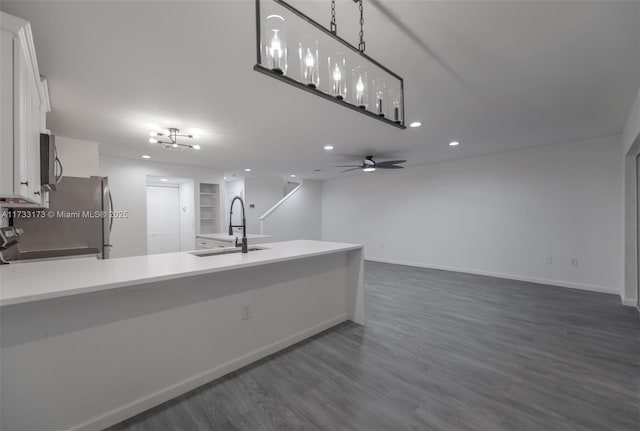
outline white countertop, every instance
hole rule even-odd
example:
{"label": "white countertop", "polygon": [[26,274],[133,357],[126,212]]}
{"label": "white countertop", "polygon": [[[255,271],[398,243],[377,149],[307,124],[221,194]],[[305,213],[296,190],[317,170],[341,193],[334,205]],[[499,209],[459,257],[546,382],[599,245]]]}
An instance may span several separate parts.
{"label": "white countertop", "polygon": [[0,265],[0,306],[6,306],[107,290],[159,281],[231,270],[351,250],[361,249],[362,245],[305,240],[297,240],[263,244],[264,250],[207,257],[200,257],[184,252],[148,255],[101,260],[89,258],[36,262],[18,265]]}
{"label": "white countertop", "polygon": [[[234,242],[236,238],[242,239],[242,233],[232,235],[228,235],[228,232],[221,232],[223,233],[201,234],[197,234],[196,237],[198,238],[202,238],[216,240],[228,242]],[[271,238],[271,235],[251,234],[245,234],[248,240],[254,239],[267,238]]]}

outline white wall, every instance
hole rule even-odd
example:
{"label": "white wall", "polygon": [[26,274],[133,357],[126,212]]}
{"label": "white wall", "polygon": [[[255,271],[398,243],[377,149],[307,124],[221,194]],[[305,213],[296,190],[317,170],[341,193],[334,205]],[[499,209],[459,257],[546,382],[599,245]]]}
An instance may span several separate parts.
{"label": "white wall", "polygon": [[99,144],[93,141],[89,141],[56,136],[55,140],[58,158],[60,159],[63,166],[65,176],[80,177],[100,176],[99,165]]}
{"label": "white wall", "polygon": [[[321,239],[321,197],[322,187],[320,181],[310,180],[304,180],[304,186],[283,204],[270,214],[263,224],[263,233],[274,237],[273,241],[281,241],[299,239]],[[225,219],[228,226],[228,207],[233,196],[239,195],[244,197],[246,208],[247,233],[260,234],[260,223],[259,218],[283,198],[286,187],[287,181],[279,177],[249,177],[242,180],[228,181],[225,186],[226,194],[226,210]],[[239,206],[235,206],[234,211],[234,223],[240,222]],[[254,208],[249,207],[253,204]]]}
{"label": "white wall", "polygon": [[[279,177],[247,177],[244,182],[244,186],[247,228],[248,233],[256,234],[260,233],[259,218],[276,204],[283,197],[284,183],[283,179]],[[234,212],[234,224],[240,220]],[[255,207],[251,208],[252,204]]]}
{"label": "white wall", "polygon": [[[364,243],[366,258],[415,265],[493,275],[572,287],[619,293],[622,287],[622,193],[621,136],[613,136],[593,140],[532,148],[405,169],[401,171],[366,173],[324,182],[322,204],[322,233],[325,240]],[[570,258],[578,258],[578,267],[569,266]],[[553,256],[552,264],[544,263],[546,256]]]}
{"label": "white wall", "polygon": [[112,258],[146,254],[146,195],[147,175],[163,176],[194,179],[196,184],[195,189],[195,205],[197,214],[199,206],[199,182],[223,184],[223,172],[219,170],[180,165],[157,163],[146,160],[138,160],[100,155],[100,174],[109,177],[109,183],[113,196],[115,210],[130,212],[128,218],[115,220],[111,237],[112,249]]}
{"label": "white wall", "polygon": [[280,241],[299,239],[305,239],[318,240],[322,239],[322,182],[315,180],[304,180],[302,187],[279,207],[267,217],[263,223],[263,234],[273,235],[275,240]]}
{"label": "white wall", "polygon": [[194,181],[186,181],[179,185],[180,215],[180,251],[187,251],[196,249],[195,242],[195,236],[196,232],[195,225],[196,214],[195,209],[195,188]]}

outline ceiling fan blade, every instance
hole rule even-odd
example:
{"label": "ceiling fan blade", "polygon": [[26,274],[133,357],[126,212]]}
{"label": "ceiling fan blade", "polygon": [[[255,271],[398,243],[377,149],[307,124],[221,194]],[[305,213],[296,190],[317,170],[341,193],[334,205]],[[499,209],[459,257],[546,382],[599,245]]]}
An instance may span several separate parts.
{"label": "ceiling fan blade", "polygon": [[394,165],[401,164],[406,162],[406,160],[392,160],[388,161],[376,162],[377,167],[383,166],[386,165]]}
{"label": "ceiling fan blade", "polygon": [[362,166],[360,165],[338,165],[336,166],[332,166],[335,167],[355,167],[359,168]]}
{"label": "ceiling fan blade", "polygon": [[400,169],[404,168],[403,166],[395,165],[382,165],[381,167],[379,163],[377,166],[376,164],[376,169]]}
{"label": "ceiling fan blade", "polygon": [[354,168],[349,169],[339,172],[342,173],[350,171],[357,170],[361,169],[361,167],[356,167]]}

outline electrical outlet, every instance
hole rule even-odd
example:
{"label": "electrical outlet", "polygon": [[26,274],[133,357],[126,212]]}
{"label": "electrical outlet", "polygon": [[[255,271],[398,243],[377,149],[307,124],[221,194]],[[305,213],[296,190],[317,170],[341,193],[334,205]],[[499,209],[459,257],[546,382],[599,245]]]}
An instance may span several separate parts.
{"label": "electrical outlet", "polygon": [[241,316],[242,320],[246,320],[250,318],[251,316],[251,310],[249,305],[246,305],[242,307],[241,312]]}
{"label": "electrical outlet", "polygon": [[552,256],[546,256],[544,259],[544,263],[547,264],[552,264]]}
{"label": "electrical outlet", "polygon": [[576,258],[571,258],[570,262],[570,266],[577,267],[578,265],[578,259]]}

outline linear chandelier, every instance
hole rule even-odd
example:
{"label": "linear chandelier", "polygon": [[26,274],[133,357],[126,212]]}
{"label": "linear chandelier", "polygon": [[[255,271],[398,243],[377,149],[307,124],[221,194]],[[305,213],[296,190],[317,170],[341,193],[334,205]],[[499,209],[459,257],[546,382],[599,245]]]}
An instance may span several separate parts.
{"label": "linear chandelier", "polygon": [[[196,135],[188,134],[179,134],[179,128],[168,128],[167,130],[160,132],[150,132],[149,142],[153,144],[159,144],[164,145],[165,148],[172,148],[178,150],[183,150],[187,148],[198,150],[201,148],[199,144],[187,144],[178,142],[178,138],[194,139],[198,137]],[[167,141],[162,139],[162,137],[166,137]]]}
{"label": "linear chandelier", "polygon": [[[257,62],[254,66],[254,70],[390,125],[405,129],[404,94],[404,82],[402,78],[375,60],[365,54],[363,0],[353,0],[359,7],[360,19],[359,44],[356,48],[337,35],[335,0],[331,0],[331,14],[330,29],[326,28],[283,0],[256,0],[256,36]],[[296,64],[300,67],[288,67]]]}

